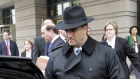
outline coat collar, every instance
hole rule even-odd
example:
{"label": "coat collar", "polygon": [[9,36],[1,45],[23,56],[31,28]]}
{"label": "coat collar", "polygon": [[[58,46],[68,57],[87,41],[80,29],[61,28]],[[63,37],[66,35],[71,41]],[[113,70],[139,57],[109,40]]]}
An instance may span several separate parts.
{"label": "coat collar", "polygon": [[[87,40],[82,47],[82,50],[89,55],[91,55],[95,49],[96,45],[98,42],[90,37],[89,35]],[[73,47],[68,44],[68,41],[63,47],[62,52],[63,50],[63,53],[65,56],[69,56],[73,51]]]}
{"label": "coat collar", "polygon": [[120,40],[119,42],[119,37],[116,37],[114,50],[117,51],[120,46],[120,42],[119,44]]}

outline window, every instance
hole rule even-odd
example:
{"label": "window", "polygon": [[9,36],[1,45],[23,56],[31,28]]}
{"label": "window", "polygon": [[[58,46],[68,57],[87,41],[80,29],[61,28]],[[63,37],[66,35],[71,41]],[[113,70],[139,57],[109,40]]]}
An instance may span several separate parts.
{"label": "window", "polygon": [[9,7],[2,9],[2,12],[3,24],[15,24],[15,11],[14,6],[10,6],[12,7]]}
{"label": "window", "polygon": [[56,23],[60,21],[61,21],[63,12],[65,8],[71,6],[76,5],[80,5],[79,1],[80,2],[79,0],[47,0],[47,17],[52,19],[55,20]]}

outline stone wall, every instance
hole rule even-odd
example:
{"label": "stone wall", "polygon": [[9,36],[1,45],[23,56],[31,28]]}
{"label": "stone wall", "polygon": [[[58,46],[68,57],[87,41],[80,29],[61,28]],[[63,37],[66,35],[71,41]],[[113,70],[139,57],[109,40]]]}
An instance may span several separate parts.
{"label": "stone wall", "polygon": [[124,37],[130,34],[127,32],[129,31],[129,27],[133,26],[131,25],[136,25],[137,23],[137,16],[136,11],[137,13],[137,7],[136,0],[80,0],[82,5],[84,8],[86,12],[86,14],[90,17],[94,17],[94,21],[90,23],[89,22],[89,26],[92,30],[92,36],[93,38],[96,37],[95,39],[99,41],[101,41],[102,36],[104,32],[103,28],[104,28],[105,23],[110,20],[116,21],[119,27],[119,35],[120,37]]}

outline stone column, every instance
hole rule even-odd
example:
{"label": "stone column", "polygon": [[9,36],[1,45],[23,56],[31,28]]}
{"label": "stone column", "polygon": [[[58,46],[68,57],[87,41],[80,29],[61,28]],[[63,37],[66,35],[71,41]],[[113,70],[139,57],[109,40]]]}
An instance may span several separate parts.
{"label": "stone column", "polygon": [[[3,23],[2,16],[2,9],[0,9],[0,25],[4,24]],[[3,39],[1,33],[2,35],[2,31],[0,26],[0,43],[2,40]]]}
{"label": "stone column", "polygon": [[0,9],[0,25],[2,25],[2,9]]}
{"label": "stone column", "polygon": [[29,39],[33,41],[36,36],[41,34],[40,31],[41,33],[40,28],[40,26],[42,22],[42,19],[46,17],[46,0],[14,0],[14,2],[16,13],[15,12],[16,16],[16,22],[15,26],[16,34],[16,41],[18,45],[19,49],[20,52],[24,50],[24,41],[27,39]]}

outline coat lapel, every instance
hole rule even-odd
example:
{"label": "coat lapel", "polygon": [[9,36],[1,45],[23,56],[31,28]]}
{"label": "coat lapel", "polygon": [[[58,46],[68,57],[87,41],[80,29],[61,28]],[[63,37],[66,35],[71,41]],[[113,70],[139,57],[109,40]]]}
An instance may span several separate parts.
{"label": "coat lapel", "polygon": [[7,50],[7,47],[5,41],[3,41],[4,46]]}
{"label": "coat lapel", "polygon": [[52,51],[59,46],[65,43],[60,37],[60,35],[52,44],[50,50]]}
{"label": "coat lapel", "polygon": [[81,53],[80,53],[76,56],[74,52],[73,52],[68,59],[66,63],[64,69],[65,67],[66,71],[68,71],[74,67],[80,62],[81,58]]}
{"label": "coat lapel", "polygon": [[63,51],[63,55],[68,58],[67,59],[67,60],[64,66],[64,67],[66,70],[67,71],[68,71],[77,65],[81,60],[82,53],[86,53],[87,55],[91,55],[95,49],[96,45],[98,42],[93,39],[89,36],[88,37],[88,38],[84,45],[82,47],[82,51],[85,51],[80,53],[76,56],[73,50],[73,47],[68,44],[68,42],[64,44],[62,51]]}
{"label": "coat lapel", "polygon": [[81,58],[81,53],[80,53],[76,56],[74,52],[73,51],[73,47],[71,46],[67,43],[65,43],[65,45],[63,47],[62,52],[63,50],[63,55],[67,57],[67,60],[64,66],[64,67],[66,70],[67,71],[68,71],[74,67],[80,62]]}
{"label": "coat lapel", "polygon": [[10,39],[9,42],[10,46],[9,44],[10,47],[9,47],[11,51],[13,44],[12,46],[12,41]]}
{"label": "coat lapel", "polygon": [[114,51],[115,50],[117,52],[119,45],[119,40],[116,36],[115,43]]}

